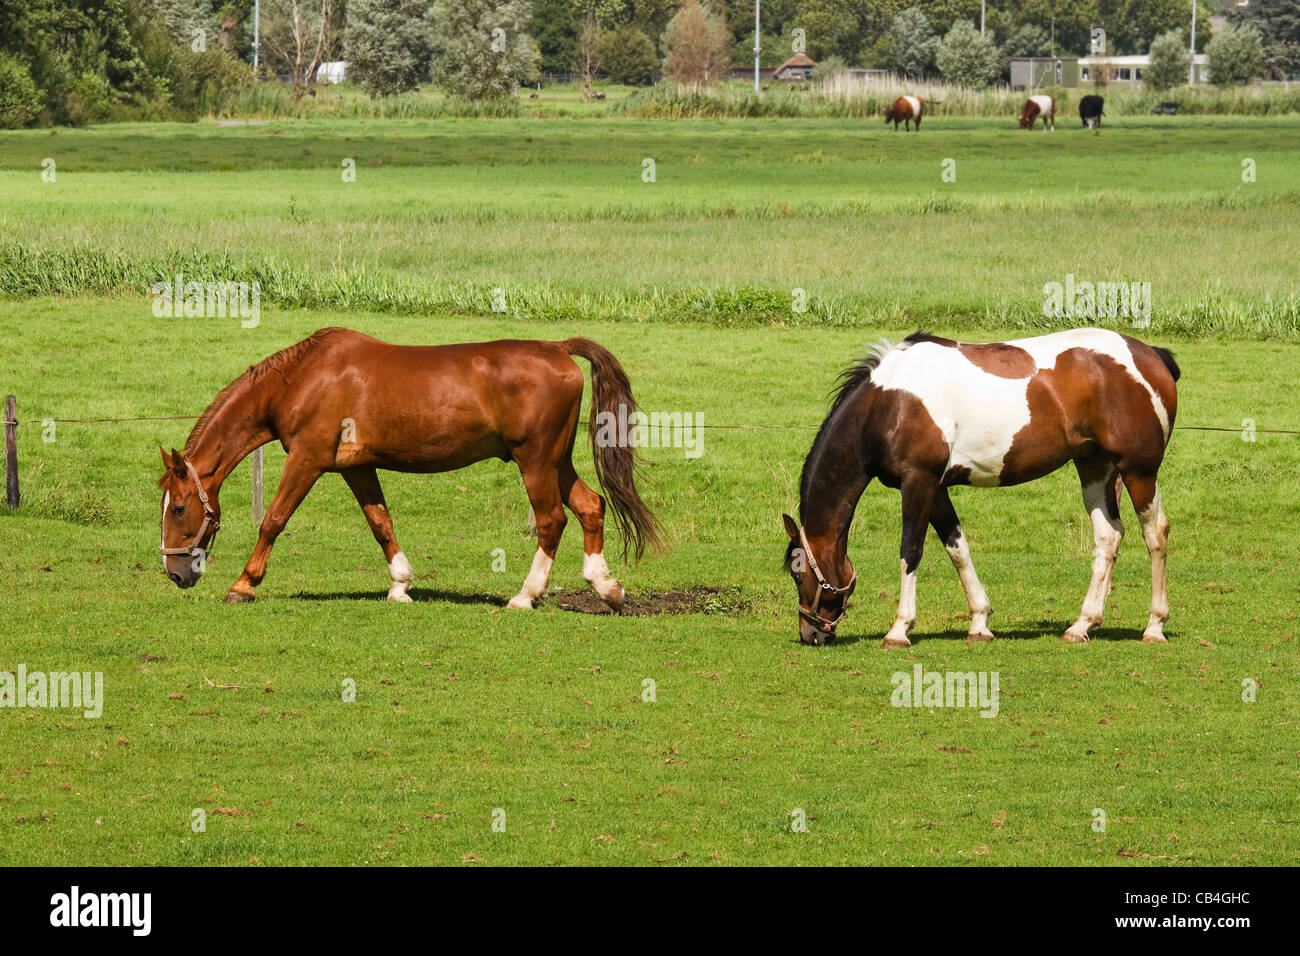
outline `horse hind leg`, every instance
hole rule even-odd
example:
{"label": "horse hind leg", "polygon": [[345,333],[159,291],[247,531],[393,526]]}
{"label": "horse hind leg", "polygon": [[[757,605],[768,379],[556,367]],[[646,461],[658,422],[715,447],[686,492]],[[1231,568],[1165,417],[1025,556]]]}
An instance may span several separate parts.
{"label": "horse hind leg", "polygon": [[579,519],[583,529],[583,576],[607,605],[616,612],[621,610],[625,599],[625,589],[611,574],[603,553],[604,500],[576,475],[571,460],[561,463],[560,476],[561,493],[569,507]]}
{"label": "horse hind leg", "polygon": [[387,597],[391,602],[406,603],[412,600],[407,592],[413,581],[413,572],[409,562],[397,543],[392,522],[375,469],[349,469],[342,472],[344,479],[356,498],[376,540],[382,549],[390,574],[391,584]]}
{"label": "horse hind leg", "polygon": [[1088,630],[1101,622],[1107,597],[1109,593],[1115,558],[1125,530],[1119,516],[1115,465],[1105,458],[1099,457],[1076,462],[1080,478],[1085,508],[1092,522],[1095,542],[1092,575],[1079,617],[1063,635],[1063,640],[1076,643],[1088,643]]}
{"label": "horse hind leg", "polygon": [[1170,611],[1167,592],[1166,569],[1167,544],[1170,524],[1163,509],[1158,483],[1154,477],[1126,474],[1124,481],[1138,516],[1151,561],[1152,594],[1148,623],[1141,640],[1148,643],[1167,643],[1163,630]]}

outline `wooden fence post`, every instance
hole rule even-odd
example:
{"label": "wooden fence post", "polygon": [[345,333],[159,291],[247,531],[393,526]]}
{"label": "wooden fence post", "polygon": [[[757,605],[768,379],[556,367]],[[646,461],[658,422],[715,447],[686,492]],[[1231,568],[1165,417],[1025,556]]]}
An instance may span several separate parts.
{"label": "wooden fence post", "polygon": [[17,429],[16,396],[11,394],[6,397],[4,405],[5,447],[7,502],[9,509],[18,509],[20,501],[16,443]]}
{"label": "wooden fence post", "polygon": [[254,524],[260,526],[264,516],[263,501],[263,447],[257,447],[252,453],[252,515]]}

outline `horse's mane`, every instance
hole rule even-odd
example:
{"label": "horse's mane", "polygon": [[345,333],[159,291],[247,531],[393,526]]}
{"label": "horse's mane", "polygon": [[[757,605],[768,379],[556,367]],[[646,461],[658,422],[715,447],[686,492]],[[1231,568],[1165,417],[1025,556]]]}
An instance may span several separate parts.
{"label": "horse's mane", "polygon": [[907,347],[915,342],[927,340],[931,337],[926,331],[918,330],[896,344],[883,340],[869,347],[865,355],[842,372],[832,390],[829,410],[813,441],[801,471],[800,486],[799,516],[801,525],[804,517],[804,505],[811,476],[811,463],[819,454],[824,444],[828,441],[829,427],[837,412],[845,402],[870,380],[873,373],[890,351]]}
{"label": "horse's mane", "polygon": [[319,329],[306,338],[275,353],[250,367],[236,379],[220,390],[209,405],[199,417],[188,438],[182,454],[188,457],[195,452],[195,445],[204,428],[234,392],[246,386],[255,384],[269,372],[276,372],[287,380],[289,371],[303,356],[334,334],[344,330],[337,327]]}

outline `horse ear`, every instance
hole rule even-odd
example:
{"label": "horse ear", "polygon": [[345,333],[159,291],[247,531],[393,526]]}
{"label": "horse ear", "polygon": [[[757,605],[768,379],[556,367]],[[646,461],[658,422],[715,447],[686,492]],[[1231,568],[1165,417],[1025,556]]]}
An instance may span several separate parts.
{"label": "horse ear", "polygon": [[783,513],[782,517],[786,532],[792,541],[799,539],[799,528],[797,524],[791,516]]}
{"label": "horse ear", "polygon": [[172,467],[172,462],[166,450],[160,445],[158,447],[163,461],[165,470],[170,470]]}
{"label": "horse ear", "polygon": [[175,473],[179,476],[184,477],[186,473],[186,467],[182,454],[173,448],[171,451],[171,461],[170,466]]}

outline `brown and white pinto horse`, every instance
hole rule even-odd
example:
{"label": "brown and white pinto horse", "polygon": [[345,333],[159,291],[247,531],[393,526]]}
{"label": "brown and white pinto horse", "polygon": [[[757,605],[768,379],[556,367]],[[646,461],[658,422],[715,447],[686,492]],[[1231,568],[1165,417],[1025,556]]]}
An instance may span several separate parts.
{"label": "brown and white pinto horse", "polygon": [[1021,129],[1032,129],[1037,119],[1041,117],[1045,132],[1049,127],[1054,131],[1055,102],[1052,96],[1044,94],[1030,96],[1026,101],[1019,123]]}
{"label": "brown and white pinto horse", "polygon": [[800,639],[807,644],[831,643],[857,578],[847,554],[848,531],[860,496],[873,477],[902,494],[901,592],[896,619],[884,638],[884,648],[907,646],[916,615],[916,576],[928,525],[934,528],[958,572],[971,612],[968,641],[990,641],[988,597],[977,576],[948,487],[1013,485],[1037,479],[1073,460],[1096,540],[1092,576],[1079,619],[1063,634],[1066,641],[1086,643],[1089,630],[1100,622],[1123,529],[1118,506],[1121,481],[1135,506],[1151,560],[1152,599],[1143,641],[1164,643],[1163,626],[1169,614],[1165,569],[1168,526],[1156,480],[1175,419],[1179,370],[1171,353],[1112,331],[1086,328],[1004,343],[972,345],[915,333],[896,346],[883,346],[847,371],[804,464],[800,492],[800,524],[783,515],[789,542],[785,561],[798,589]]}
{"label": "brown and white pinto horse", "polygon": [[886,108],[884,114],[886,126],[892,121],[896,132],[899,121],[904,122],[905,130],[910,131],[910,124],[913,120],[918,131],[924,111],[925,101],[921,96],[900,96],[891,106]]}
{"label": "brown and white pinto horse", "polygon": [[584,378],[572,355],[591,362],[593,398],[590,430],[597,477],[607,493],[616,523],[637,555],[658,541],[657,523],[635,489],[633,447],[598,440],[597,413],[632,414],[635,405],[626,373],[610,351],[584,338],[547,342],[513,340],[432,347],[395,346],[346,329],[326,328],[260,362],[219,392],[190,433],[183,452],[163,452],[162,551],[165,574],[182,589],[196,584],[220,520],[219,493],[223,481],[252,449],[278,439],[288,455],[275,498],[266,513],[253,554],[224,599],[229,603],[250,601],[264,576],[271,546],[315,482],[328,471],[341,474],[358,501],[387,562],[391,580],[388,600],[408,602],[413,570],[397,542],[376,469],[423,473],[450,471],[491,457],[517,463],[536,518],[538,547],[524,585],[508,607],[527,608],[546,593],[552,565],[565,523],[564,504],[578,516],[584,533],[583,575],[606,603],[617,611],[625,598],[622,586],[612,577],[603,554],[604,500],[577,477],[572,459]]}

